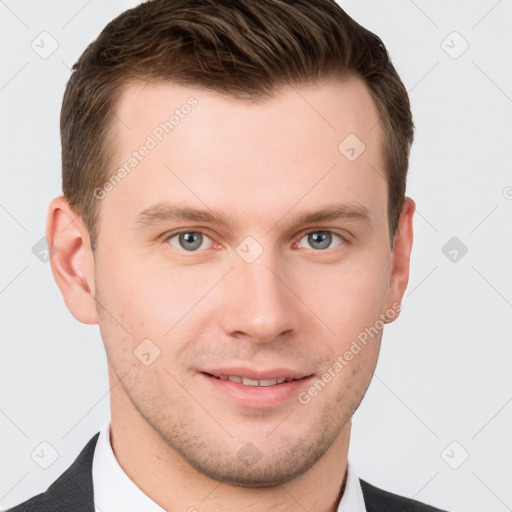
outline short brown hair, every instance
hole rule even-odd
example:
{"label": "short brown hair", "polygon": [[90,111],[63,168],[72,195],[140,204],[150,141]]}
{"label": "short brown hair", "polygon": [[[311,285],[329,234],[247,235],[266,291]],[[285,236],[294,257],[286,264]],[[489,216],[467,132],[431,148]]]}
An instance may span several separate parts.
{"label": "short brown hair", "polygon": [[241,99],[255,100],[271,96],[279,85],[306,85],[328,77],[359,76],[367,84],[378,109],[384,136],[384,158],[388,183],[388,213],[391,237],[395,232],[404,199],[410,147],[414,129],[407,91],[399,77],[380,38],[358,24],[333,0],[153,0],[126,11],[110,22],[85,51],[74,66],[64,96],[61,114],[62,167],[63,192],[72,208],[81,216],[89,232],[93,250],[99,227],[99,202],[93,191],[103,185],[112,171],[114,140],[111,128],[116,102],[126,84],[135,81],[168,81],[187,86],[200,86]]}

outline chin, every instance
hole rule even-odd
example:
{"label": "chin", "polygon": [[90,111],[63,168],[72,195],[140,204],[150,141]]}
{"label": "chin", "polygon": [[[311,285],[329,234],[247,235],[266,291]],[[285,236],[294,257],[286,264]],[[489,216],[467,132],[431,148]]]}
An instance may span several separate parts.
{"label": "chin", "polygon": [[204,475],[216,481],[242,488],[265,488],[276,487],[292,480],[296,478],[308,470],[311,465],[307,464],[295,465],[297,461],[288,461],[286,466],[279,465],[272,465],[272,462],[262,459],[255,463],[254,467],[249,467],[241,463],[233,464],[228,467],[212,467],[210,464],[196,467]]}
{"label": "chin", "polygon": [[323,436],[319,438],[306,440],[302,438],[297,439],[292,443],[268,443],[266,448],[259,449],[255,444],[248,442],[234,454],[227,449],[224,453],[220,451],[215,452],[195,449],[182,454],[189,464],[202,474],[216,481],[244,488],[266,488],[279,486],[296,478],[310,470],[329,448],[334,440],[329,436]]}

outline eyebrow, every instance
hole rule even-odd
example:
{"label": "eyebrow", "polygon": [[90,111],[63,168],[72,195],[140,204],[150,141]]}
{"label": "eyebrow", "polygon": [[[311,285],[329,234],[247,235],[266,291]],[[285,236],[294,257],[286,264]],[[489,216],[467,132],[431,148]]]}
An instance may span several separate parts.
{"label": "eyebrow", "polygon": [[[225,217],[222,213],[211,210],[203,210],[187,207],[180,207],[167,203],[158,203],[139,213],[134,222],[134,226],[139,227],[150,226],[172,220],[178,220],[198,222],[222,226],[231,231],[233,226],[232,217]],[[369,212],[367,208],[357,203],[349,204],[334,204],[325,206],[317,210],[310,212],[306,212],[294,218],[293,225],[300,226],[313,223],[341,220],[369,221]],[[277,225],[284,216],[273,225]]]}

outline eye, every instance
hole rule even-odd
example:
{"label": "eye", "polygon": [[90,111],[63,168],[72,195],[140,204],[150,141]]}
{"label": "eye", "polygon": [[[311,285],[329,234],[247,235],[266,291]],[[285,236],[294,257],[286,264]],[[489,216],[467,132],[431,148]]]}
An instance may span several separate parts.
{"label": "eye", "polygon": [[330,231],[322,231],[318,230],[316,231],[312,231],[304,235],[299,242],[299,247],[302,241],[302,240],[306,239],[308,244],[314,249],[321,250],[329,249],[335,237],[340,241],[339,245],[345,241],[341,236]]}
{"label": "eye", "polygon": [[210,247],[211,241],[208,236],[201,232],[191,231],[184,231],[170,236],[165,240],[178,249],[182,249],[189,252],[193,252],[199,249],[206,249]]}

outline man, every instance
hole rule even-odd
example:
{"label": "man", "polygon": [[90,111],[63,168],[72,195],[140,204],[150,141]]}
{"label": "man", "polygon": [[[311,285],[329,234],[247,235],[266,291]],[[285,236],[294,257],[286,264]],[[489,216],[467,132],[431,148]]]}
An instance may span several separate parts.
{"label": "man", "polygon": [[328,511],[433,511],[432,507],[383,491],[357,478],[347,460],[352,417],[367,389],[377,362],[384,323],[396,320],[408,279],[414,202],[404,195],[413,126],[407,94],[380,39],[352,21],[333,0],[276,0],[225,2],[210,0],[153,0],[124,13],[109,24],[78,60],[66,89],[61,117],[64,196],[53,199],[48,213],[47,238],[51,241],[53,274],[71,313],[82,323],[99,324],[107,355],[111,393],[111,423],[89,441],[70,468],[45,492],[10,510],[19,511],[158,511],[301,510]]}

